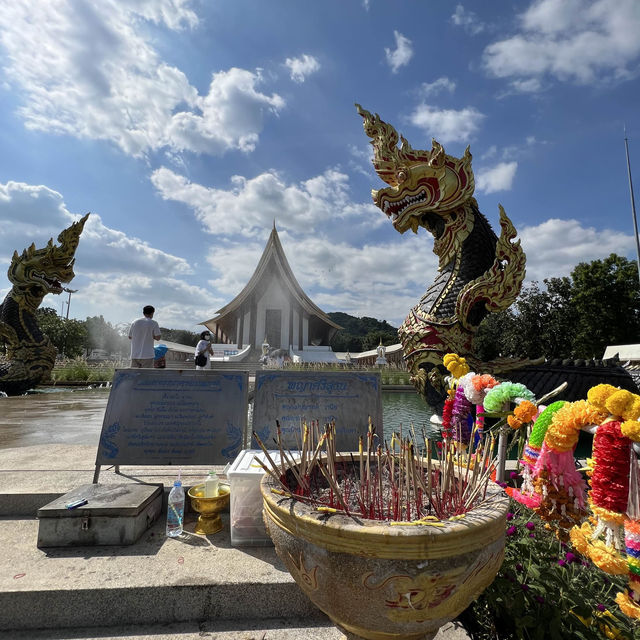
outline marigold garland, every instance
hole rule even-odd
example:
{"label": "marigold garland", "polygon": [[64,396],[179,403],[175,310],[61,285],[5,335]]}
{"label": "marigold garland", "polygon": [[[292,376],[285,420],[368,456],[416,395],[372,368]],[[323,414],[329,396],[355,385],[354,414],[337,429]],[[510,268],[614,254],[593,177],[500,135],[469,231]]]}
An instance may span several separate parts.
{"label": "marigold garland", "polygon": [[622,423],[621,428],[622,434],[626,437],[636,442],[640,441],[640,421],[634,420],[628,420]]}
{"label": "marigold garland", "polygon": [[640,416],[640,396],[629,391],[622,389],[613,394],[606,399],[605,405],[611,414],[624,420],[637,420]]}
{"label": "marigold garland", "polygon": [[605,403],[608,398],[619,390],[618,388],[608,384],[599,384],[589,389],[587,393],[587,399],[589,403],[601,411],[605,411],[606,409]]}
{"label": "marigold garland", "polygon": [[598,535],[589,523],[585,521],[580,525],[573,528],[569,534],[572,545],[580,554],[591,559],[595,565],[605,572],[611,575],[624,575],[627,571],[627,562],[613,547],[594,537]]}
{"label": "marigold garland", "polygon": [[467,374],[470,370],[465,358],[453,353],[448,353],[443,358],[443,363],[446,369],[451,373],[454,378],[460,378]]}
{"label": "marigold garland", "polygon": [[536,415],[538,410],[537,406],[528,400],[523,400],[515,409],[513,415],[508,416],[507,421],[510,426],[514,429],[519,429],[522,425],[532,421]]}
{"label": "marigold garland", "polygon": [[593,405],[584,400],[579,400],[565,405],[554,414],[544,440],[548,447],[558,452],[572,451],[577,443],[580,429],[586,426],[600,424],[608,415],[606,411],[599,410]]}

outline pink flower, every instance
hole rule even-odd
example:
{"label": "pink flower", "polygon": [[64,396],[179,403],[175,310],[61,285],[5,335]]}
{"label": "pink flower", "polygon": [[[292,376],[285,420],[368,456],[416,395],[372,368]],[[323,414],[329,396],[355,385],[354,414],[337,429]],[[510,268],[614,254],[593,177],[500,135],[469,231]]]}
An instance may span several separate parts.
{"label": "pink flower", "polygon": [[529,521],[528,521],[525,526],[530,531],[534,530],[535,529],[535,525],[533,522]]}
{"label": "pink flower", "polygon": [[514,518],[514,514],[510,512],[508,512],[506,516],[506,518],[509,522],[510,521]]}
{"label": "pink flower", "polygon": [[507,529],[506,534],[507,536],[511,536],[515,534],[517,530],[517,527],[515,526],[511,526]]}

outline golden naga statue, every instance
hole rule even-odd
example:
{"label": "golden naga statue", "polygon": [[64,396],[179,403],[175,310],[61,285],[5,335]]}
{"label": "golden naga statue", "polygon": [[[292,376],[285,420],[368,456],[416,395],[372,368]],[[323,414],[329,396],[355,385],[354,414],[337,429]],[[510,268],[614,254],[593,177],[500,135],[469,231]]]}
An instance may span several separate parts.
{"label": "golden naga statue", "polygon": [[453,352],[465,357],[473,370],[484,372],[496,372],[502,369],[522,365],[523,361],[482,363],[472,353],[472,340],[479,324],[489,313],[507,309],[519,294],[525,274],[525,256],[515,229],[500,205],[501,234],[498,238],[481,212],[473,195],[475,185],[468,146],[462,158],[447,155],[442,146],[434,140],[431,150],[416,150],[389,124],[356,105],[374,149],[373,164],[378,175],[389,187],[372,191],[373,201],[388,217],[397,231],[403,233],[409,229],[415,232],[422,226],[435,237],[433,250],[440,260],[437,276],[417,305],[411,310],[398,332],[412,381],[425,400],[434,407],[441,406],[445,394],[443,354]]}
{"label": "golden naga statue", "polygon": [[58,247],[51,238],[45,248],[37,250],[34,243],[20,254],[15,250],[8,272],[8,277],[13,286],[0,306],[0,341],[6,345],[6,356],[0,358],[0,390],[9,395],[21,395],[42,381],[48,380],[55,361],[57,350],[40,330],[35,317],[36,311],[45,296],[50,293],[59,294],[67,290],[61,284],[71,282],[75,274],[73,270],[74,256],[79,242],[79,238],[89,214],[58,234]]}

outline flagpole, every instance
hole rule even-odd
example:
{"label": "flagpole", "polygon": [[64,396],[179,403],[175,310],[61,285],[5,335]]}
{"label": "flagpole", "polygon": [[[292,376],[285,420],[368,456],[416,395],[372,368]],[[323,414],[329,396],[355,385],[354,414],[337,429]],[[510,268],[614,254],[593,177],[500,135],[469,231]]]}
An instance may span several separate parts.
{"label": "flagpole", "polygon": [[639,282],[640,280],[640,242],[638,232],[638,228],[635,205],[634,193],[633,188],[628,145],[628,141],[626,135],[626,126],[625,129],[625,139],[624,137],[627,164],[630,193],[630,197],[635,239],[637,255],[637,259]]}

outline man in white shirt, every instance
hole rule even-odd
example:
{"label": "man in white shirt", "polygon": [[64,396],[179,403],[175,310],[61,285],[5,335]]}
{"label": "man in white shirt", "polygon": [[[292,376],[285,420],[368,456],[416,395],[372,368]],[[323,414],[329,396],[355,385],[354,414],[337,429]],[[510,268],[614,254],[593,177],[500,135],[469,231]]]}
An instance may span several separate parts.
{"label": "man in white shirt", "polygon": [[152,368],[154,356],[154,339],[158,341],[161,337],[159,324],[153,318],[155,310],[153,306],[148,305],[143,308],[143,317],[136,320],[131,324],[128,337],[131,341],[130,368]]}

